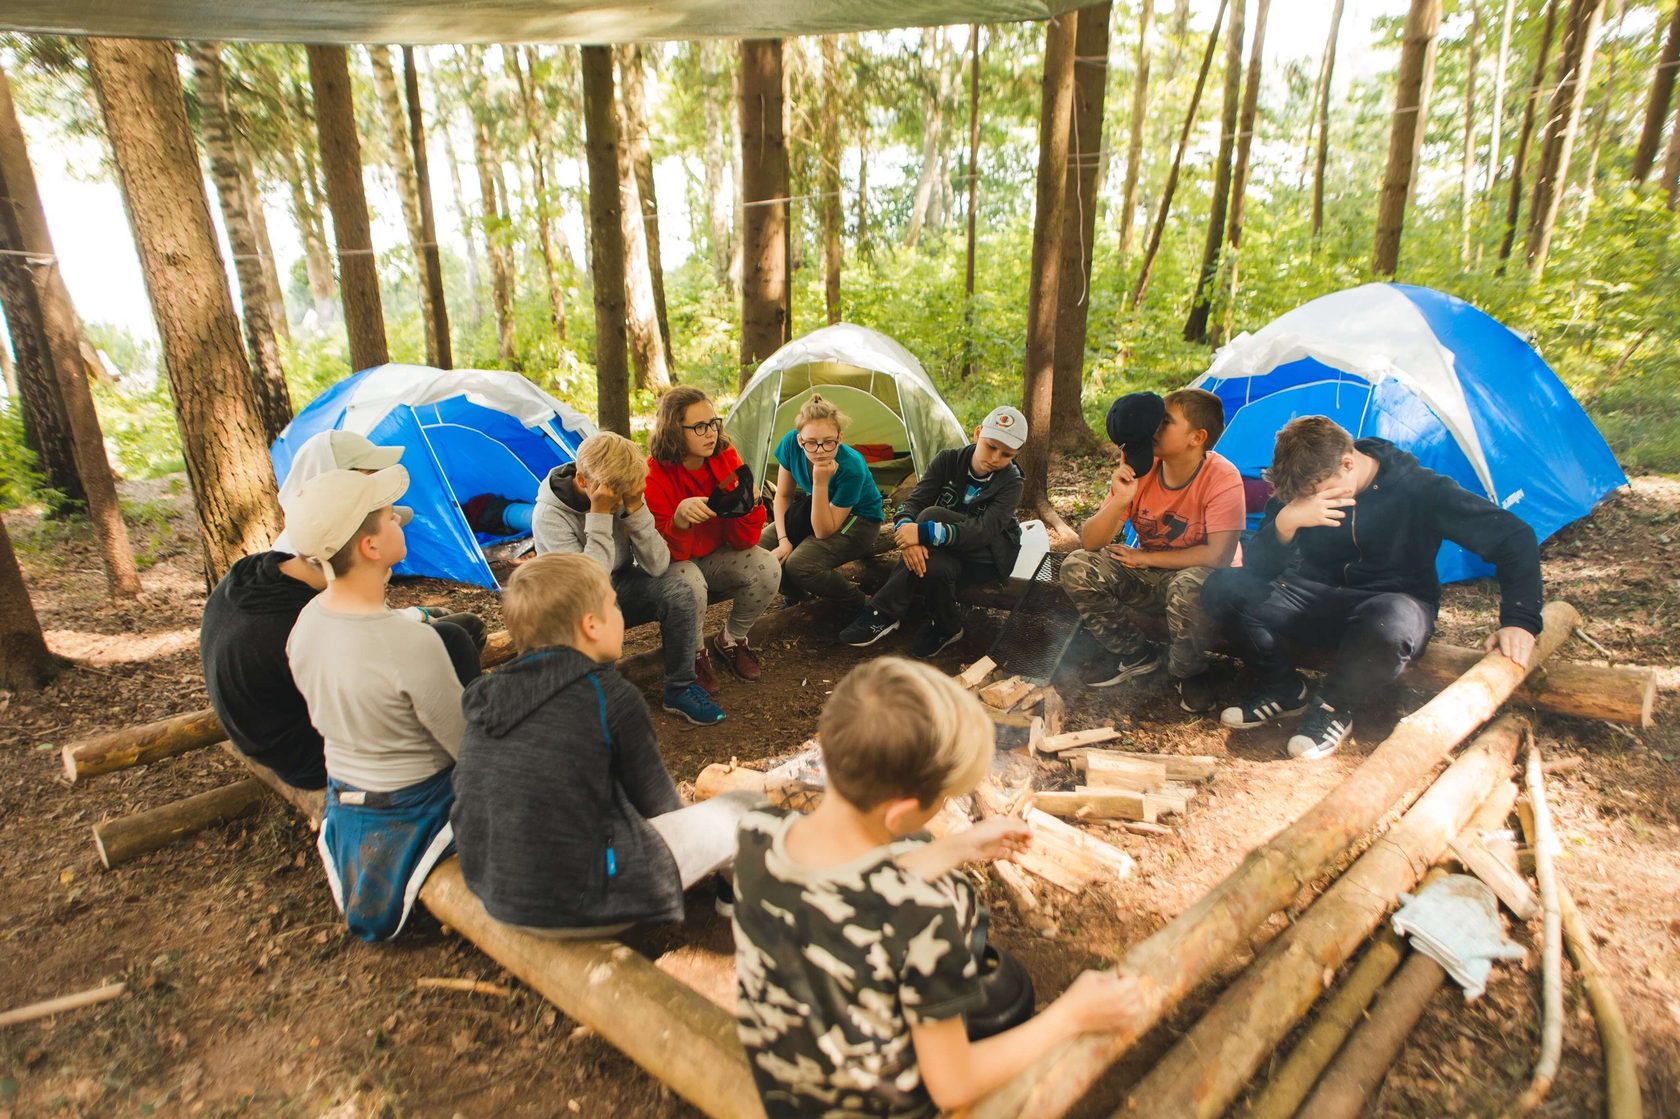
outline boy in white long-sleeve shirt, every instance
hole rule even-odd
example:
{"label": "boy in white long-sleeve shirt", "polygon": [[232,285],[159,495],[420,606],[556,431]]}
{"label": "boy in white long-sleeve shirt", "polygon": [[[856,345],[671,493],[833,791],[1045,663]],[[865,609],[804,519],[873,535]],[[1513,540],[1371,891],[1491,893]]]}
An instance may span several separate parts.
{"label": "boy in white long-sleeve shirt", "polygon": [[465,726],[461,705],[462,685],[441,638],[429,627],[417,626],[385,606],[385,589],[391,569],[407,554],[402,528],[411,518],[410,510],[393,504],[409,485],[405,469],[395,466],[370,474],[334,469],[303,484],[284,504],[288,535],[297,555],[321,567],[328,585],[298,616],[286,648],[291,672],[323,741],[328,783],[325,811],[318,845],[334,896],[352,932],[367,940],[392,938],[404,925],[426,874],[454,846],[448,818],[453,799],[451,773]]}

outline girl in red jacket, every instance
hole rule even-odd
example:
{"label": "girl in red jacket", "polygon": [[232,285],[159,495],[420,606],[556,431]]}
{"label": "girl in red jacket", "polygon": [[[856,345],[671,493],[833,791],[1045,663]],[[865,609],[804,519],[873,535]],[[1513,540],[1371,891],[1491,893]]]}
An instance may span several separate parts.
{"label": "girl in red jacket", "polygon": [[[667,391],[658,402],[651,448],[645,502],[670,549],[673,570],[694,588],[701,601],[733,599],[733,608],[721,631],[710,639],[709,648],[740,680],[757,681],[761,673],[758,658],[747,642],[749,632],[777,592],[781,571],[773,555],[757,545],[766,520],[755,480],[722,431],[722,422],[704,391],[685,384]],[[721,688],[704,640],[696,658],[696,681],[714,695]]]}

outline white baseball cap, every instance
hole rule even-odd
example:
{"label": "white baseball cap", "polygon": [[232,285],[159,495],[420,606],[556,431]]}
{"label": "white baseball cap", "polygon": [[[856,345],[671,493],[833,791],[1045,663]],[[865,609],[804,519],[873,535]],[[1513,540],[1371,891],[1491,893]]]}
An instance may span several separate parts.
{"label": "white baseball cap", "polygon": [[[349,469],[329,470],[306,481],[283,500],[287,536],[295,555],[316,561],[330,571],[327,562],[350,541],[369,513],[393,504],[408,488],[410,477],[402,466],[390,466],[368,475]],[[412,519],[412,509],[395,506],[400,523],[406,526]]]}
{"label": "white baseball cap", "polygon": [[980,437],[992,439],[1017,451],[1028,439],[1028,426],[1024,415],[1016,408],[1009,406],[999,406],[991,411],[982,422],[979,433]]}
{"label": "white baseball cap", "polygon": [[[283,509],[304,483],[329,470],[380,470],[396,465],[403,454],[403,448],[376,445],[359,433],[335,429],[318,433],[304,442],[294,457],[288,474],[280,489],[279,499]],[[294,554],[299,554],[288,533],[283,531],[271,545],[272,550]]]}

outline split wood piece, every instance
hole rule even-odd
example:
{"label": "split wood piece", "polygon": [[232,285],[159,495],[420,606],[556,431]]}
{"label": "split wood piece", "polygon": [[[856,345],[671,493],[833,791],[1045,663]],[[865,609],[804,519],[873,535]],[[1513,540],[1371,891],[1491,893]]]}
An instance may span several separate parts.
{"label": "split wood piece", "polygon": [[1429,956],[1413,951],[1395,977],[1380,992],[1366,1020],[1356,1029],[1299,1111],[1296,1119],[1353,1119],[1360,1114],[1372,1093],[1378,1088],[1430,1001],[1446,979],[1446,972]]}
{"label": "split wood piece", "polygon": [[797,782],[770,784],[765,772],[724,763],[714,763],[706,767],[696,778],[693,799],[699,802],[731,791],[744,791],[761,795],[775,807],[794,809],[803,812],[811,811],[821,799],[822,790]]}
{"label": "split wood piece", "polygon": [[[1206,755],[1185,755],[1109,750],[1092,747],[1061,752],[1061,757],[1070,761],[1076,770],[1082,773],[1088,772],[1090,758],[1094,755],[1104,759],[1122,759],[1159,764],[1165,767],[1167,778],[1174,781],[1196,783],[1211,779],[1215,774],[1218,758]],[[1095,783],[1088,778],[1087,783]]]}
{"label": "split wood piece", "polygon": [[507,986],[491,983],[487,981],[445,977],[423,977],[416,980],[416,988],[422,990],[444,990],[461,993],[486,995],[506,999],[511,998],[512,992]]}
{"label": "split wood piece", "polygon": [[0,1027],[21,1024],[69,1011],[79,1009],[112,1000],[122,995],[126,989],[126,983],[119,982],[31,1004],[0,1013]]}
{"label": "split wood piece", "polygon": [[1371,845],[1301,917],[1281,933],[1131,1092],[1131,1101],[1153,1117],[1218,1116],[1233,1102],[1268,1055],[1324,992],[1327,974],[1332,975],[1379,926],[1400,893],[1413,889],[1422,873],[1446,851],[1448,838],[1464,829],[1483,804],[1499,819],[1508,814],[1516,793],[1508,780],[1523,726],[1517,717],[1506,715],[1481,734],[1381,839]]}
{"label": "split wood piece", "polygon": [[1039,792],[1035,798],[1035,806],[1045,813],[1067,819],[1120,820],[1154,823],[1156,819],[1156,807],[1148,802],[1147,793],[1117,788],[1090,789],[1082,788],[1071,792]]}
{"label": "split wood piece", "polygon": [[1041,747],[1042,751],[1048,753],[1060,753],[1067,750],[1113,740],[1120,737],[1120,732],[1111,726],[1084,730],[1070,731],[1047,737]]}
{"label": "split wood piece", "polygon": [[1127,789],[1139,792],[1153,791],[1166,785],[1169,775],[1167,766],[1161,762],[1112,754],[1085,755],[1083,768],[1086,785],[1096,789]]}
{"label": "split wood piece", "polygon": [[[1607,1119],[1641,1119],[1643,1112],[1642,1095],[1638,1071],[1639,1059],[1614,991],[1600,963],[1591,932],[1576,906],[1566,885],[1559,878],[1557,885],[1565,941],[1592,1006],[1606,1065]],[[1532,809],[1526,801],[1518,804],[1518,814],[1530,844],[1539,842]]]}
{"label": "split wood piece", "polygon": [[1157,817],[1168,815],[1182,815],[1188,810],[1189,802],[1194,798],[1194,791],[1187,787],[1168,785],[1145,794],[1146,805],[1152,809]]}
{"label": "split wood piece", "polygon": [[1094,860],[1106,867],[1114,880],[1125,880],[1135,871],[1135,862],[1131,856],[1099,838],[1055,818],[1035,807],[1029,807],[1022,814],[1023,819],[1033,827],[1035,845],[1041,844],[1071,852],[1076,852],[1084,858]]}
{"label": "split wood piece", "polygon": [[131,815],[103,821],[92,828],[93,836],[103,867],[110,869],[217,824],[243,816],[255,810],[264,798],[265,788],[262,781],[253,777],[226,786]]}
{"label": "split wood piece", "polygon": [[1542,991],[1543,1020],[1541,1050],[1529,1085],[1506,1113],[1510,1116],[1522,1116],[1533,1110],[1547,1095],[1555,1077],[1561,1056],[1563,1020],[1562,960],[1563,931],[1554,860],[1557,852],[1557,843],[1545,790],[1539,745],[1531,736],[1525,766],[1528,801],[1534,824],[1532,849],[1534,853],[1543,914]]}
{"label": "split wood piece", "polygon": [[984,710],[995,726],[1005,726],[1025,730],[1030,729],[1034,720],[1040,717],[1020,712],[1005,712],[992,707],[983,705]]}
{"label": "split wood piece", "polygon": [[1046,737],[1045,722],[1044,718],[1040,716],[1034,716],[1031,720],[1028,727],[1028,756],[1037,757],[1041,752],[1042,745]]}
{"label": "split wood piece", "polygon": [[1477,837],[1462,835],[1453,840],[1450,845],[1453,854],[1463,866],[1489,887],[1510,911],[1525,922],[1541,912],[1540,904],[1522,876],[1508,866]]}
{"label": "split wood piece", "polygon": [[66,745],[62,749],[61,754],[66,776],[73,783],[87,777],[151,763],[214,744],[228,737],[213,710],[207,708],[137,727],[126,727]]}
{"label": "split wood piece", "polygon": [[1033,690],[1034,685],[1017,675],[991,684],[980,690],[979,697],[982,702],[1000,711],[1010,711],[1022,699]]}
{"label": "split wood piece", "polygon": [[1029,712],[1043,702],[1046,694],[1050,690],[1048,685],[1040,685],[1032,688],[1014,704],[1012,710],[1017,710],[1023,712]]}
{"label": "split wood piece", "polygon": [[[1109,872],[1109,868],[1087,854],[1045,838],[1035,829],[1034,843],[1027,850],[1013,855],[1013,861],[1017,867],[1071,893],[1078,894]],[[977,789],[975,795],[976,808],[981,816],[1004,816],[1014,814],[1016,797],[1002,787],[992,778],[987,778]],[[1027,815],[1031,815],[1034,810],[1028,808]],[[1031,791],[1029,786],[1020,792]]]}
{"label": "split wood piece", "polygon": [[1065,1113],[1115,1060],[1243,947],[1260,925],[1289,904],[1378,821],[1447,754],[1499,709],[1519,683],[1566,639],[1580,619],[1572,605],[1553,601],[1543,609],[1543,627],[1527,670],[1496,651],[1487,655],[1476,667],[1403,720],[1354,772],[1288,827],[1248,854],[1241,865],[1197,902],[1125,955],[1116,970],[1142,979],[1137,1007],[1128,1028],[1108,1034],[1087,1034],[1059,1046],[976,1103],[953,1112],[954,1117],[993,1119],[1023,1115],[1052,1119]]}
{"label": "split wood piece", "polygon": [[1173,835],[1173,830],[1160,824],[1143,821],[1120,820],[1111,822],[1109,826],[1118,828],[1132,834],[1154,838]]}
{"label": "split wood piece", "polygon": [[1047,687],[1041,709],[1044,720],[1044,732],[1047,738],[1063,733],[1065,718],[1065,702],[1059,692],[1053,687]]}
{"label": "split wood piece", "polygon": [[997,667],[993,659],[988,656],[984,656],[967,667],[954,678],[958,684],[966,689],[973,690],[979,688]]}
{"label": "split wood piece", "polygon": [[1018,912],[1024,913],[1036,911],[1040,904],[1034,890],[1021,869],[1008,860],[999,859],[993,862],[990,869],[1014,904]]}

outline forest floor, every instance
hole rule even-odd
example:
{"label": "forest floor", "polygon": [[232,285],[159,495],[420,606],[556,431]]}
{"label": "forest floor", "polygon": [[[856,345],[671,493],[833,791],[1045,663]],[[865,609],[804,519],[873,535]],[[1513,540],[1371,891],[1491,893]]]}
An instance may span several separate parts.
{"label": "forest floor", "polygon": [[[51,645],[75,665],[38,695],[0,697],[0,1009],[126,978],[127,995],[97,1007],[0,1032],[0,1115],[391,1116],[688,1116],[693,1110],[617,1052],[422,914],[396,943],[371,947],[343,933],[307,830],[281,803],[109,872],[101,870],[89,830],[95,822],[229,783],[244,772],[222,753],[206,751],[68,786],[57,748],[81,736],[205,706],[195,644],[204,594],[190,504],[179,481],[125,486],[146,568],[140,605],[111,606],[87,531],[20,512],[6,518]],[[1641,1054],[1647,1115],[1680,1117],[1680,669],[1680,482],[1649,477],[1549,543],[1544,552],[1547,595],[1575,603],[1591,635],[1619,659],[1662,668],[1656,727],[1628,734],[1606,724],[1546,717],[1537,726],[1547,757],[1580,756],[1581,765],[1547,779],[1566,854],[1559,869],[1589,923]],[[1070,728],[1116,724],[1130,749],[1218,755],[1217,777],[1164,838],[1109,834],[1138,861],[1129,881],[1051,902],[1053,928],[1030,928],[993,892],[995,935],[1032,970],[1042,1006],[1083,968],[1110,964],[1226,876],[1250,849],[1287,824],[1348,774],[1420,696],[1406,692],[1377,700],[1341,754],[1315,765],[1286,761],[1278,731],[1236,732],[1182,713],[1160,677],[1097,694],[1065,681]],[[1539,922],[1509,930],[1529,956],[1496,967],[1487,995],[1468,1005],[1452,983],[1438,993],[1367,1115],[1493,1115],[1525,1085],[1539,1044]],[[833,644],[824,627],[845,619],[819,614],[806,633],[769,642],[760,685],[729,684],[721,698],[728,722],[703,730],[654,712],[670,771],[685,783],[713,760],[771,758],[808,738],[832,683],[868,654]],[[1595,1115],[1604,1109],[1600,1057],[1590,1011],[1569,970],[1563,1067],[1540,1115]],[[1107,1115],[1213,995],[1211,988],[1142,1041],[1081,1106],[1079,1115]],[[1480,583],[1446,591],[1441,638],[1475,645],[1492,621],[1496,589]],[[494,594],[423,580],[395,585],[394,601],[448,603],[500,623]],[[729,958],[728,926],[697,903],[684,938],[715,979]],[[1001,619],[976,612],[964,640],[937,659],[951,672],[986,652]],[[480,978],[512,988],[507,998],[417,988],[420,977]],[[1221,695],[1234,697],[1247,683],[1235,665],[1219,667]],[[1062,475],[1056,490],[1070,505],[1088,485]],[[1559,655],[1587,661],[1599,654],[1575,639]]]}

